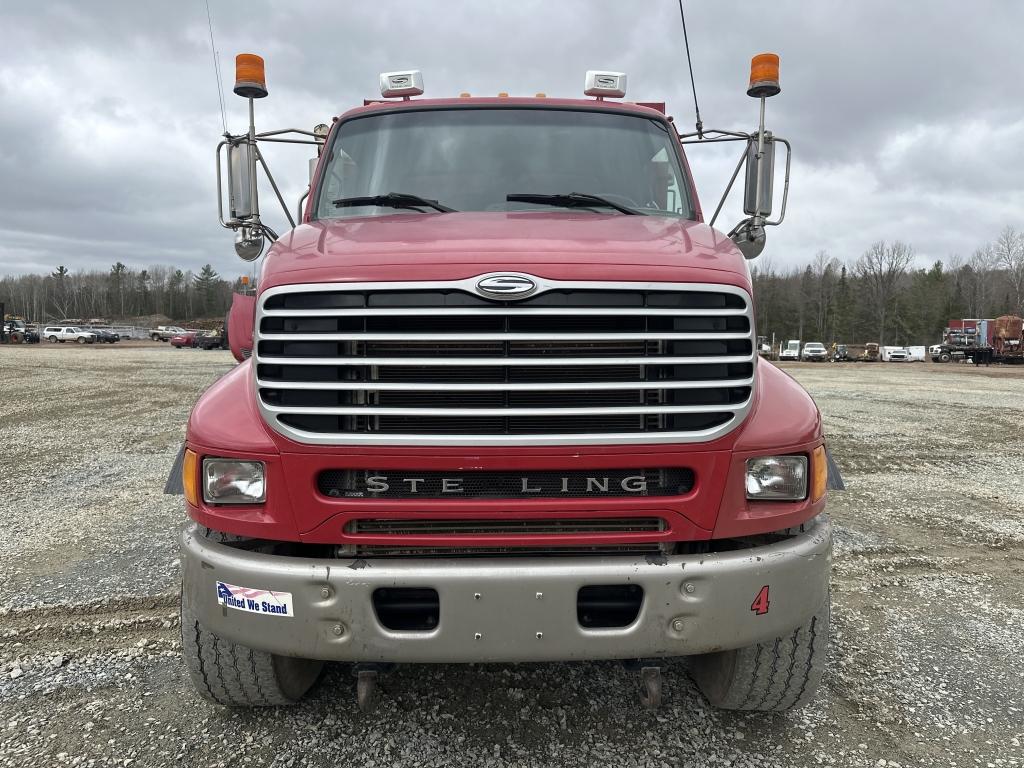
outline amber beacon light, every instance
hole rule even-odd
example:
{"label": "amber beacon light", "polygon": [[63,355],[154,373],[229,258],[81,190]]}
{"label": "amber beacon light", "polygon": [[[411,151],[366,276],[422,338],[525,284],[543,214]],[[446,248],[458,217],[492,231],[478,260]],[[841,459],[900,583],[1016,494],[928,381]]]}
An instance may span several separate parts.
{"label": "amber beacon light", "polygon": [[247,98],[263,98],[269,94],[266,85],[265,68],[263,58],[255,54],[243,53],[236,56],[236,81],[233,89],[235,94]]}
{"label": "amber beacon light", "polygon": [[776,95],[781,91],[779,75],[780,62],[778,54],[768,53],[763,53],[754,56],[751,61],[750,79],[747,94],[752,97],[759,98],[770,97]]}

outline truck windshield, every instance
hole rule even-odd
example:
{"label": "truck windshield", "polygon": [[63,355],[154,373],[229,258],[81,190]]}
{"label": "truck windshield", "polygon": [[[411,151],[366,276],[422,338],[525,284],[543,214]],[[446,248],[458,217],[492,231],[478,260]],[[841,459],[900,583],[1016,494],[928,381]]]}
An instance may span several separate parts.
{"label": "truck windshield", "polygon": [[[456,108],[395,112],[352,119],[341,125],[331,147],[318,198],[316,219],[435,213],[436,208],[397,208],[392,205],[334,205],[335,201],[384,196],[414,195],[458,211],[538,211],[567,210],[562,198],[573,193],[598,196],[625,208],[648,214],[694,218],[688,183],[673,138],[664,122],[635,115],[582,110],[491,108]],[[609,215],[623,214],[606,205],[573,205],[571,209]],[[530,198],[509,200],[509,195]]]}

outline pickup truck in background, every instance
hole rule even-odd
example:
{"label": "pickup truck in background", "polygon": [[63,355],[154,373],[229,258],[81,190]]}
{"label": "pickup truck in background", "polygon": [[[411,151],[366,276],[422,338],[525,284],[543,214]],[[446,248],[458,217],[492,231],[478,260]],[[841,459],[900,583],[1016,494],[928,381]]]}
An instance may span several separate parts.
{"label": "pickup truck in background", "polygon": [[49,326],[44,328],[41,337],[52,343],[62,343],[70,341],[81,344],[91,344],[97,341],[97,334],[91,331],[88,331],[76,326]]}
{"label": "pickup truck in background", "polygon": [[801,360],[806,361],[823,362],[827,361],[829,356],[828,351],[822,343],[818,342],[810,342],[804,345],[801,355]]}
{"label": "pickup truck in background", "polygon": [[176,326],[160,326],[150,331],[149,338],[154,341],[161,341],[165,342],[170,340],[173,336],[186,333],[186,329]]}

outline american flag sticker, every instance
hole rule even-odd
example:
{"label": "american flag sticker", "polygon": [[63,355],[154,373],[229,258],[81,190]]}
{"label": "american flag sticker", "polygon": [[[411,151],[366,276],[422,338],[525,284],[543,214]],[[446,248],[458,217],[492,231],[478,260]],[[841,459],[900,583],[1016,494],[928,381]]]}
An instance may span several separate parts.
{"label": "american flag sticker", "polygon": [[289,617],[294,617],[292,593],[268,590],[247,588],[218,581],[216,584],[217,602],[224,606],[251,613]]}

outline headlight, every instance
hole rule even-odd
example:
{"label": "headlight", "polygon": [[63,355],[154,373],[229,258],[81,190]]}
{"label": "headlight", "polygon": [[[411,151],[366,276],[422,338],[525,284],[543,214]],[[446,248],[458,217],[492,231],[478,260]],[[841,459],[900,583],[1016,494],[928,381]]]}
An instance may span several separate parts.
{"label": "headlight", "polygon": [[208,458],[203,460],[203,496],[206,503],[221,504],[251,504],[260,503],[265,500],[265,468],[263,462],[212,458]]}
{"label": "headlight", "polygon": [[770,456],[750,459],[746,461],[746,498],[750,500],[782,500],[793,501],[805,499],[807,492],[807,458],[803,456]]}

